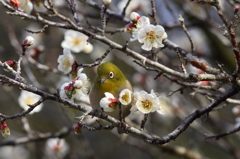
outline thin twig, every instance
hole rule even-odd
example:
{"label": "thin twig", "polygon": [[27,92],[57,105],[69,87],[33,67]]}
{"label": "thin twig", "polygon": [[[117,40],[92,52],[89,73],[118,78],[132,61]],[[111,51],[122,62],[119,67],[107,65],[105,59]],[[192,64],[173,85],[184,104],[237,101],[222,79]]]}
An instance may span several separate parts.
{"label": "thin twig", "polygon": [[150,0],[151,2],[152,12],[151,16],[154,20],[154,25],[158,25],[157,17],[156,12],[155,4],[154,0]]}
{"label": "thin twig", "polygon": [[146,123],[147,122],[148,114],[144,114],[144,118],[141,123],[140,130],[143,131]]}
{"label": "thin twig", "polygon": [[126,10],[129,5],[131,1],[132,0],[128,0],[122,12],[122,16],[124,17],[126,13]]}
{"label": "thin twig", "polygon": [[223,137],[225,137],[229,135],[233,134],[239,131],[240,131],[240,126],[239,126],[235,128],[226,132],[215,135],[209,135],[205,134],[204,137],[205,135],[205,139],[216,139],[217,140]]}
{"label": "thin twig", "polygon": [[67,4],[68,4],[73,15],[73,17],[78,27],[81,27],[81,24],[79,20],[78,15],[76,11],[76,3],[75,5],[74,0],[66,0]]}
{"label": "thin twig", "polygon": [[191,46],[191,50],[194,55],[195,53],[195,48],[193,42],[193,41],[190,34],[187,29],[185,25],[183,17],[180,15],[179,16],[179,22],[180,22],[182,27],[190,42]]}
{"label": "thin twig", "polygon": [[48,29],[48,25],[44,25],[43,28],[39,29],[41,30],[34,31],[27,29],[24,30],[33,34],[43,33],[44,32],[47,27]]}
{"label": "thin twig", "polygon": [[24,144],[38,141],[42,141],[46,140],[50,138],[62,138],[68,136],[72,130],[72,127],[68,128],[65,127],[63,128],[57,132],[53,133],[48,133],[42,134],[38,136],[30,137],[24,137],[12,140],[8,140],[6,141],[0,142],[0,147],[3,146],[11,145],[12,146]]}
{"label": "thin twig", "polygon": [[178,56],[178,58],[180,62],[180,67],[183,73],[187,74],[186,68],[185,68],[183,59],[182,58],[180,53],[178,52],[180,51],[176,51]]}
{"label": "thin twig", "polygon": [[102,60],[106,58],[106,56],[114,49],[111,47],[110,46],[100,58],[97,58],[95,62],[91,64],[79,64],[79,66],[84,67],[90,68],[98,65],[102,62]]}
{"label": "thin twig", "polygon": [[105,36],[106,20],[106,11],[108,7],[108,5],[104,5],[103,3],[101,10],[102,25],[102,36]]}

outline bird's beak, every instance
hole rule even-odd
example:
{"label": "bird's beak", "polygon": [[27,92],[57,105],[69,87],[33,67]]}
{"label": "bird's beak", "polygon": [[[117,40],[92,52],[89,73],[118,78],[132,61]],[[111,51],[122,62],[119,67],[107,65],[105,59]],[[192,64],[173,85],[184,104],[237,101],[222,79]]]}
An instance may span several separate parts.
{"label": "bird's beak", "polygon": [[100,79],[99,80],[102,85],[104,84],[104,83],[107,79],[108,78],[104,79],[106,78],[102,78]]}

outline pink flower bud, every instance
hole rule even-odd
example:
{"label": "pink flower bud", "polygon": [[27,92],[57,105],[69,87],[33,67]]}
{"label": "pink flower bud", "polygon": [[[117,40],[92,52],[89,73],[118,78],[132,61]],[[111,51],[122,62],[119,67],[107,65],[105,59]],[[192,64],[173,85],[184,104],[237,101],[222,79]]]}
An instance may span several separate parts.
{"label": "pink flower bud", "polygon": [[128,23],[125,27],[124,31],[127,33],[132,33],[133,29],[134,29],[136,28],[135,24],[131,23],[129,25]]}
{"label": "pink flower bud", "polygon": [[34,38],[30,36],[27,36],[24,40],[22,46],[28,47],[32,45],[34,42]]}
{"label": "pink flower bud", "polygon": [[235,6],[234,9],[234,13],[237,14],[240,9],[240,7],[239,6]]}
{"label": "pink flower bud", "polygon": [[74,61],[73,65],[72,63],[72,69],[70,73],[69,72],[69,76],[71,79],[75,79],[77,76],[79,64],[78,65],[77,61]]}
{"label": "pink flower bud", "polygon": [[132,22],[137,22],[140,17],[140,16],[137,12],[133,12],[130,14],[130,18]]}
{"label": "pink flower bud", "polygon": [[20,4],[19,0],[10,0],[10,4],[15,7],[19,7],[20,5]]}
{"label": "pink flower bud", "polygon": [[5,122],[0,122],[0,130],[2,134],[3,137],[6,137],[10,136],[10,131],[9,127],[8,127],[6,122],[4,121]]}
{"label": "pink flower bud", "polygon": [[82,131],[80,130],[82,130],[82,126],[78,123],[75,127],[74,129],[74,133],[77,135],[80,135]]}
{"label": "pink flower bud", "polygon": [[11,68],[15,68],[17,63],[15,60],[11,60],[13,61],[6,61],[5,63],[9,65]]}

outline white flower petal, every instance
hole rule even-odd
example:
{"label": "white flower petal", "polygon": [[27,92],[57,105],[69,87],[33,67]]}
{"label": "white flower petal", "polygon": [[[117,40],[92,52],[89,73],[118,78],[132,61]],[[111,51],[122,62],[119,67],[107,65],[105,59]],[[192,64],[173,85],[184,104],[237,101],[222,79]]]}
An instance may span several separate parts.
{"label": "white flower petal", "polygon": [[70,73],[72,69],[72,65],[74,62],[74,58],[69,49],[65,48],[64,47],[63,54],[64,55],[60,55],[57,60],[58,64],[59,62],[58,69],[61,71],[66,74]]}
{"label": "white flower petal", "polygon": [[87,42],[88,38],[89,37],[84,34],[76,31],[70,30],[69,30],[65,32],[64,40],[61,44],[62,47],[67,48],[76,53],[78,53],[84,50],[84,48],[86,52],[90,51],[91,53],[91,48],[89,47],[93,46],[91,44]]}
{"label": "white flower petal", "polygon": [[143,49],[147,51],[150,51],[152,48],[153,47],[157,48],[165,46],[162,43],[163,38],[162,38],[163,36],[165,40],[167,36],[163,27],[159,25],[155,26],[150,24],[143,27],[139,30],[138,31],[138,41],[141,43],[145,43],[140,47]]}
{"label": "white flower petal", "polygon": [[[34,104],[41,99],[41,96],[35,94],[27,91],[22,90],[20,95],[18,99],[19,105],[25,110],[27,110],[29,108],[28,104]],[[32,110],[29,114],[31,114],[41,111],[43,105],[42,103],[40,104]]]}
{"label": "white flower petal", "polygon": [[122,105],[127,105],[131,103],[132,99],[132,93],[129,89],[125,89],[121,91],[119,97],[119,101],[120,101]]}

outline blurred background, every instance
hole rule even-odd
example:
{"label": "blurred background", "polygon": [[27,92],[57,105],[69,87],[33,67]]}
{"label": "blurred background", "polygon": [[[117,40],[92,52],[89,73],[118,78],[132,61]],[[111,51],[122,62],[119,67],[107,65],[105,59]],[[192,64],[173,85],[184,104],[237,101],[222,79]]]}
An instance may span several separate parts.
{"label": "blurred background", "polygon": [[[202,158],[222,158],[227,159],[240,158],[239,149],[239,132],[219,140],[205,139],[203,134],[217,134],[228,131],[239,125],[237,118],[239,114],[233,113],[232,109],[239,106],[235,104],[223,103],[218,110],[210,113],[208,117],[204,115],[192,123],[190,127],[175,140],[162,147],[149,144],[131,135],[119,135],[116,130],[108,131],[103,130],[94,132],[83,129],[81,135],[76,135],[72,132],[64,137],[63,148],[66,152],[55,154],[48,152],[48,141],[44,140],[13,146],[0,146],[0,158],[7,159],[13,158],[18,159],[30,159],[67,158],[71,159],[84,158],[107,158],[118,158],[165,159],[188,158],[175,154],[171,148],[181,147],[194,152]],[[195,48],[195,55],[201,60],[216,68],[216,62],[224,65],[223,69],[231,75],[235,69],[235,62],[230,43],[218,28],[222,23],[215,9],[208,5],[193,3],[187,0],[178,1],[172,0],[155,0],[158,21],[165,29],[170,40],[191,53],[191,45],[178,20],[180,13],[183,17],[187,28],[192,38]],[[5,8],[0,4],[0,55],[1,61],[18,60],[21,50],[21,43],[27,35],[33,36],[35,40],[34,45],[26,51],[28,55],[36,54],[33,58],[37,63],[47,66],[48,70],[44,69],[39,69],[38,65],[24,58],[22,65],[22,75],[27,81],[40,89],[50,93],[56,93],[63,83],[71,80],[65,75],[57,70],[57,62],[58,56],[63,54],[62,44],[66,30],[49,26],[43,33],[35,34],[28,33],[25,29],[36,31],[40,29],[45,25],[19,17],[7,15]],[[183,88],[183,91],[175,91],[183,87],[161,76],[155,80],[157,73],[146,70],[134,63],[134,59],[119,51],[113,49],[104,60],[112,62],[120,68],[134,86],[134,90],[156,91],[162,97],[162,106],[167,114],[161,115],[154,113],[150,114],[146,126],[146,131],[161,137],[171,132],[180,124],[183,119],[196,110],[210,103],[206,96],[191,88]],[[50,132],[54,133],[64,128],[68,128],[77,123],[74,117],[80,116],[81,112],[71,109],[54,101],[45,101],[41,111],[24,117],[6,121],[11,131],[11,136],[7,138],[0,136],[0,142],[15,140],[31,135],[39,135]],[[23,111],[18,102],[21,90],[15,87],[4,84],[0,87],[0,113],[7,115],[13,115]],[[85,28],[89,28],[87,22],[93,26],[101,27],[100,11],[80,1],[75,1],[80,22]],[[73,53],[78,63],[92,63],[108,49],[107,45],[93,39],[90,42],[94,48],[88,53],[83,52]],[[180,63],[176,53],[166,48],[157,53],[160,63],[172,69],[180,71]],[[132,0],[126,12],[126,19],[133,10],[141,15],[147,16],[151,14],[151,1],[144,1]],[[234,20],[234,6],[232,0],[219,0],[224,14],[230,22]],[[73,19],[68,6],[64,0],[54,0],[54,5],[59,13]],[[128,33],[119,32],[112,34],[106,34],[108,38],[122,45],[132,36]],[[122,28],[127,24],[114,17],[107,16],[107,30]],[[108,9],[120,14],[128,0],[113,0]],[[146,56],[150,53],[141,49],[141,44],[137,41],[129,43],[128,47]],[[127,118],[139,128],[143,116],[138,113],[133,113]],[[39,10],[39,1],[32,1],[34,6],[30,13],[35,16],[38,11],[44,17],[44,10]],[[85,68],[83,72],[93,81],[96,68]],[[226,85],[217,91],[207,91],[217,96],[223,93],[232,86]],[[185,66],[188,73],[200,73],[199,70],[187,63]],[[0,68],[0,73],[12,77],[12,75]],[[87,96],[82,99],[86,102],[76,101],[84,105],[89,101]],[[31,132],[26,132],[24,124],[29,124]],[[203,82],[198,85],[212,85],[212,82]],[[236,34],[239,41],[240,30],[238,26]],[[94,121],[90,119],[85,121],[89,126]],[[54,17],[46,19],[62,22]],[[102,6],[102,1],[95,1]],[[239,99],[239,94],[233,98]]]}

